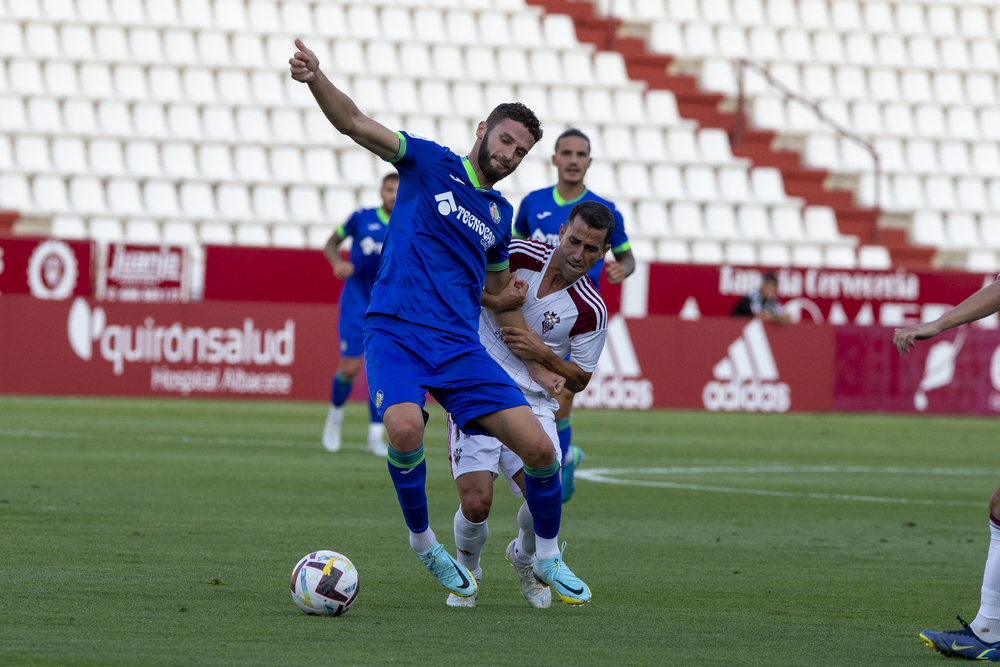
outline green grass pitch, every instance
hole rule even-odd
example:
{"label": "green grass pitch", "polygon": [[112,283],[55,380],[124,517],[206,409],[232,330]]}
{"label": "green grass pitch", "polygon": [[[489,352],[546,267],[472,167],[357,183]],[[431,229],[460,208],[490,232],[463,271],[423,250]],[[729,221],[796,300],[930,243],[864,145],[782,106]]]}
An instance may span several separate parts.
{"label": "green grass pitch", "polygon": [[[555,601],[550,610],[528,609],[503,550],[516,531],[516,501],[498,481],[478,609],[449,609],[445,595],[410,550],[385,463],[363,451],[367,410],[351,404],[345,426],[345,450],[330,456],[319,446],[324,404],[0,397],[0,665],[246,665],[250,664],[411,665],[935,665],[944,660],[918,641],[919,630],[958,627],[953,615],[975,616],[989,536],[986,501],[1000,479],[996,458],[996,421],[965,418],[821,415],[744,415],[578,411],[574,417],[574,439],[586,452],[585,470],[620,467],[639,471],[607,475],[626,484],[581,480],[562,517],[567,563],[593,588],[593,602],[577,609]],[[319,548],[346,553],[361,570],[361,591],[355,606],[342,618],[307,617],[294,606],[289,589],[290,570],[301,556]],[[426,437],[431,525],[453,554],[451,519],[459,501],[447,468],[442,411],[433,409]]]}

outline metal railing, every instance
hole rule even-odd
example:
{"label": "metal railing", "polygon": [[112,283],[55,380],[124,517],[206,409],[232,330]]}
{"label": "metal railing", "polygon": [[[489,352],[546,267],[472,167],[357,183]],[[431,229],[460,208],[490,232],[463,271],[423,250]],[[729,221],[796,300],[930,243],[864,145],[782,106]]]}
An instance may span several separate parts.
{"label": "metal railing", "polygon": [[768,84],[782,93],[786,98],[795,100],[813,111],[820,120],[828,125],[839,135],[847,138],[861,145],[871,154],[874,165],[874,180],[873,209],[880,211],[882,176],[879,155],[873,144],[865,138],[844,128],[822,111],[817,103],[794,92],[778,81],[774,79],[767,69],[747,59],[741,59],[739,63],[737,105],[735,120],[730,131],[730,143],[735,148],[745,144],[747,130],[745,80],[748,68],[762,76]]}

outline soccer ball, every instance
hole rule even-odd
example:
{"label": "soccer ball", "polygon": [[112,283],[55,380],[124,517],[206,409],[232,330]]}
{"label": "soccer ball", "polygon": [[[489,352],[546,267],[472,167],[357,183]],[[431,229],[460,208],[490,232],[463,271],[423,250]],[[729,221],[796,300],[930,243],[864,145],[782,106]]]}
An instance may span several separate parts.
{"label": "soccer ball", "polygon": [[359,575],[357,569],[347,557],[337,552],[325,550],[311,553],[302,558],[294,568],[291,578],[291,591],[294,601],[302,611],[310,615],[331,616],[338,616],[346,612],[356,600],[359,590]]}

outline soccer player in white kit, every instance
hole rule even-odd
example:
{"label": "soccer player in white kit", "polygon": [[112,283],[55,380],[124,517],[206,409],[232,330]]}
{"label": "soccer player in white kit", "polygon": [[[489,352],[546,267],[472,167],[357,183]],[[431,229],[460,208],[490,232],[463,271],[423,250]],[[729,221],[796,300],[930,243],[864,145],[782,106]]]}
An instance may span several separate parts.
{"label": "soccer player in white kit", "polygon": [[[927,629],[919,634],[923,642],[945,656],[972,660],[1000,662],[1000,487],[992,495],[989,501],[990,519],[989,527],[991,536],[981,590],[981,606],[971,625],[957,617],[963,626],[962,630],[935,632]],[[929,339],[949,329],[981,319],[1000,311],[1000,276],[998,280],[975,293],[960,304],[932,322],[910,325],[894,331],[893,342],[901,354],[908,352],[914,345],[916,341]]]}
{"label": "soccer player in white kit", "polygon": [[[607,310],[598,292],[585,275],[608,251],[615,220],[610,209],[601,203],[590,201],[577,204],[560,230],[560,243],[555,248],[534,240],[513,240],[509,247],[510,271],[516,274],[518,290],[524,294],[524,303],[497,305],[485,291],[479,326],[480,339],[487,351],[522,389],[528,403],[550,437],[559,461],[560,448],[555,419],[559,404],[531,379],[523,360],[534,360],[566,379],[566,387],[576,393],[585,389],[603,349],[607,325]],[[492,502],[494,481],[502,471],[512,492],[520,498],[524,494],[523,464],[516,454],[490,436],[465,434],[449,419],[449,459],[462,503],[453,521],[459,562],[471,572],[477,581],[481,580],[480,554],[488,536],[487,520]],[[519,535],[507,547],[507,557],[520,576],[522,591],[531,606],[543,609],[551,604],[551,590],[536,579],[532,568],[535,540],[532,515],[524,503],[518,513]],[[520,305],[528,330],[498,326],[491,311]],[[477,595],[462,597],[452,594],[446,601],[450,607],[475,607]]]}

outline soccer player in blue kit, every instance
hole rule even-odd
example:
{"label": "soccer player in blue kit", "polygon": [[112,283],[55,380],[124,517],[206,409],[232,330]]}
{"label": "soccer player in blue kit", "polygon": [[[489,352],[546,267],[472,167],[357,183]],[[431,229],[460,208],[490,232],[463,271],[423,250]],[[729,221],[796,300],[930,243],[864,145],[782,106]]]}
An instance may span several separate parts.
{"label": "soccer player in blue kit", "polygon": [[[583,201],[595,201],[610,208],[616,221],[611,240],[611,251],[617,261],[605,264],[602,257],[587,275],[599,291],[601,270],[605,270],[610,284],[620,283],[635,271],[635,262],[624,227],[623,217],[613,203],[595,194],[584,185],[584,178],[591,163],[589,138],[580,129],[570,128],[557,137],[552,163],[557,168],[558,180],[557,185],[532,192],[521,201],[512,235],[516,238],[530,238],[554,246],[559,244],[559,229],[567,223],[568,216],[574,205]],[[562,457],[562,486],[563,502],[567,502],[575,491],[574,472],[584,456],[580,448],[572,445],[571,411],[574,393],[564,390],[557,398],[559,407],[556,417]]]}
{"label": "soccer player in blue kit", "polygon": [[[436,143],[401,132],[394,132],[368,117],[320,71],[317,57],[296,39],[297,51],[289,61],[292,79],[307,83],[319,106],[338,131],[397,168],[401,180],[365,325],[364,353],[370,394],[382,414],[389,438],[388,467],[410,535],[410,545],[431,574],[449,591],[464,598],[477,593],[476,579],[446,551],[429,526],[425,486],[426,470],[423,447],[425,393],[429,391],[465,433],[493,435],[524,461],[525,493],[536,536],[535,578],[554,589],[564,601],[583,604],[592,597],[589,588],[565,564],[557,539],[562,507],[559,464],[551,442],[517,386],[487,352],[479,340],[478,325],[483,289],[495,296],[516,292],[515,279],[510,275],[507,246],[511,232],[513,208],[492,186],[511,173],[542,135],[537,118],[525,105],[501,104],[476,128],[476,140],[469,155],[463,158]],[[566,380],[534,361],[526,361],[530,375],[552,396],[560,392]],[[494,311],[499,325],[528,329],[519,309]]]}
{"label": "soccer player in blue kit", "polygon": [[[331,385],[331,399],[322,439],[323,447],[330,452],[340,451],[341,443],[341,430],[344,414],[344,404],[349,396],[354,379],[360,369],[363,353],[363,328],[373,286],[376,278],[383,244],[398,188],[398,174],[392,172],[383,177],[380,193],[382,207],[358,210],[331,235],[324,248],[324,253],[332,267],[335,277],[344,281],[340,299],[338,324],[340,361]],[[384,425],[376,407],[369,401],[370,419],[367,448],[373,454],[385,456],[388,451],[383,441]],[[341,260],[339,245],[348,238],[352,239],[349,261]]]}

